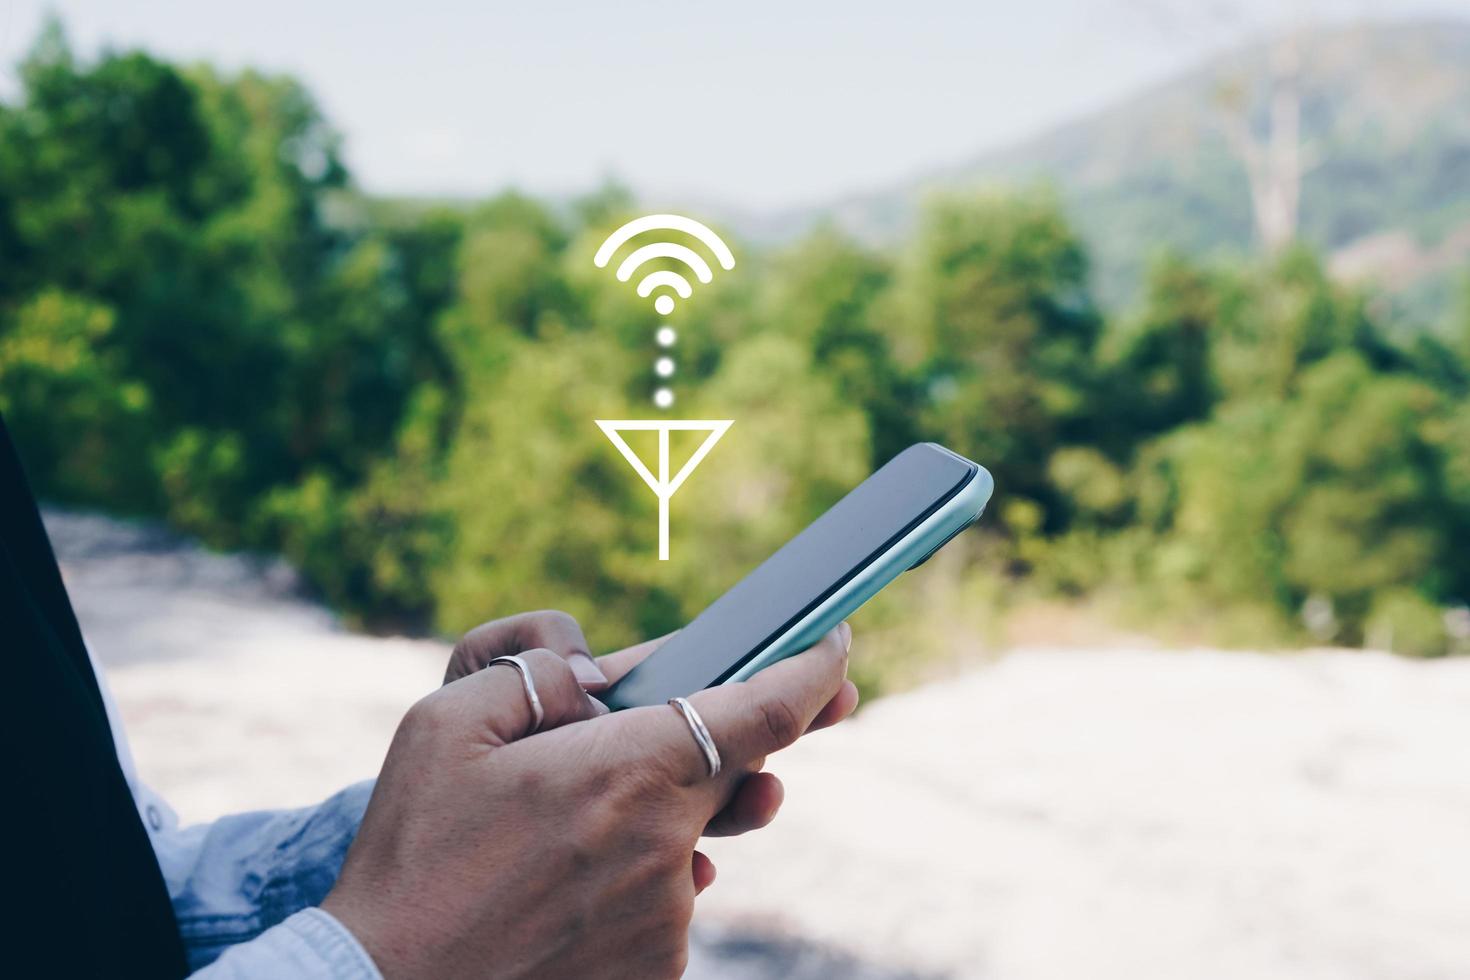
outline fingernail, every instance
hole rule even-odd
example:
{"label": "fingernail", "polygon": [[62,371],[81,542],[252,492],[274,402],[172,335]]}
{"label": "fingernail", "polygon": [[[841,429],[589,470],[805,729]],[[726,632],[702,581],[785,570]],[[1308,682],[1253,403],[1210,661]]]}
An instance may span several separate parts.
{"label": "fingernail", "polygon": [[852,633],[850,626],[846,621],[839,623],[838,629],[839,635],[843,642],[845,651],[850,652]]}
{"label": "fingernail", "polygon": [[608,685],[608,679],[589,655],[581,653],[573,653],[568,656],[567,661],[580,684],[585,690],[598,690],[605,689]]}
{"label": "fingernail", "polygon": [[594,698],[589,694],[587,697],[592,706],[593,710],[595,716],[602,716],[610,713],[610,708],[598,699]]}

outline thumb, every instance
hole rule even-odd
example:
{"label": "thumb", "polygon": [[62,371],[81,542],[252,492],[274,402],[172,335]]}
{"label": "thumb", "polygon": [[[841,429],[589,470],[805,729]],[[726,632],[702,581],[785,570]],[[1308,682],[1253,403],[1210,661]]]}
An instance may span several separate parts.
{"label": "thumb", "polygon": [[[764,757],[793,743],[841,689],[845,677],[850,630],[844,622],[808,650],[766,668],[747,681],[717,686],[694,693],[689,699],[708,730],[720,758],[722,775],[717,784],[722,793],[730,789],[725,773],[732,779],[757,766]],[[645,706],[617,712],[608,719],[608,731],[617,731],[616,743],[631,763],[657,757],[679,786],[693,786],[710,783],[708,763],[699,744],[681,713],[668,706]]]}

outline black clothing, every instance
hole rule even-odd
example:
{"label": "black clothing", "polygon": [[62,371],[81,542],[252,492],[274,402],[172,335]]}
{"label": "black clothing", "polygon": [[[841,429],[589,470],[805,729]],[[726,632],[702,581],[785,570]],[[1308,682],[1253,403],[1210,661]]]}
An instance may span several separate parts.
{"label": "black clothing", "polygon": [[4,423],[0,418],[0,667],[0,708],[5,754],[5,803],[0,808],[0,839],[6,846],[4,887],[9,896],[0,920],[8,969],[56,977],[183,977],[187,972],[184,950],[160,868],[119,765],[101,694],[44,527]]}

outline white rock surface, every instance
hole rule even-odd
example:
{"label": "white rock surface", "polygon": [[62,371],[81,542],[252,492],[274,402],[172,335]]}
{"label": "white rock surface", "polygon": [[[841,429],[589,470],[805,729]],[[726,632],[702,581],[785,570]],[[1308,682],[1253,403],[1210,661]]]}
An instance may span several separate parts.
{"label": "white rock surface", "polygon": [[1449,978],[1470,976],[1470,662],[1423,663],[1354,652],[1273,655],[1190,652],[1026,650],[963,678],[879,702],[850,724],[812,738],[770,764],[788,784],[788,801],[776,826],[747,840],[712,843],[721,880],[703,901],[703,913],[723,918],[776,913],[790,929],[869,958],[969,977],[1026,978]]}

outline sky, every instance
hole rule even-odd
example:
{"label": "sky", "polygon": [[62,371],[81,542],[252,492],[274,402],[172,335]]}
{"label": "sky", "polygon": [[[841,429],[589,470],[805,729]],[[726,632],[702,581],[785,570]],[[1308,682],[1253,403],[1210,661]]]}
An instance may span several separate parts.
{"label": "sky", "polygon": [[[0,98],[15,96],[14,65],[33,39],[47,9],[58,11],[79,51],[141,47],[168,58],[291,73],[303,79],[346,140],[346,159],[359,184],[373,193],[480,196],[511,186],[547,196],[580,193],[616,177],[648,201],[707,200],[759,212],[809,205],[899,181],[1010,143],[1124,98],[1244,39],[1281,27],[1293,13],[1283,0],[911,0],[890,3],[746,0],[742,3],[552,2],[269,0],[227,4],[205,0],[0,0]],[[1442,14],[1470,17],[1470,0],[1300,0],[1308,17],[1335,20]]]}

